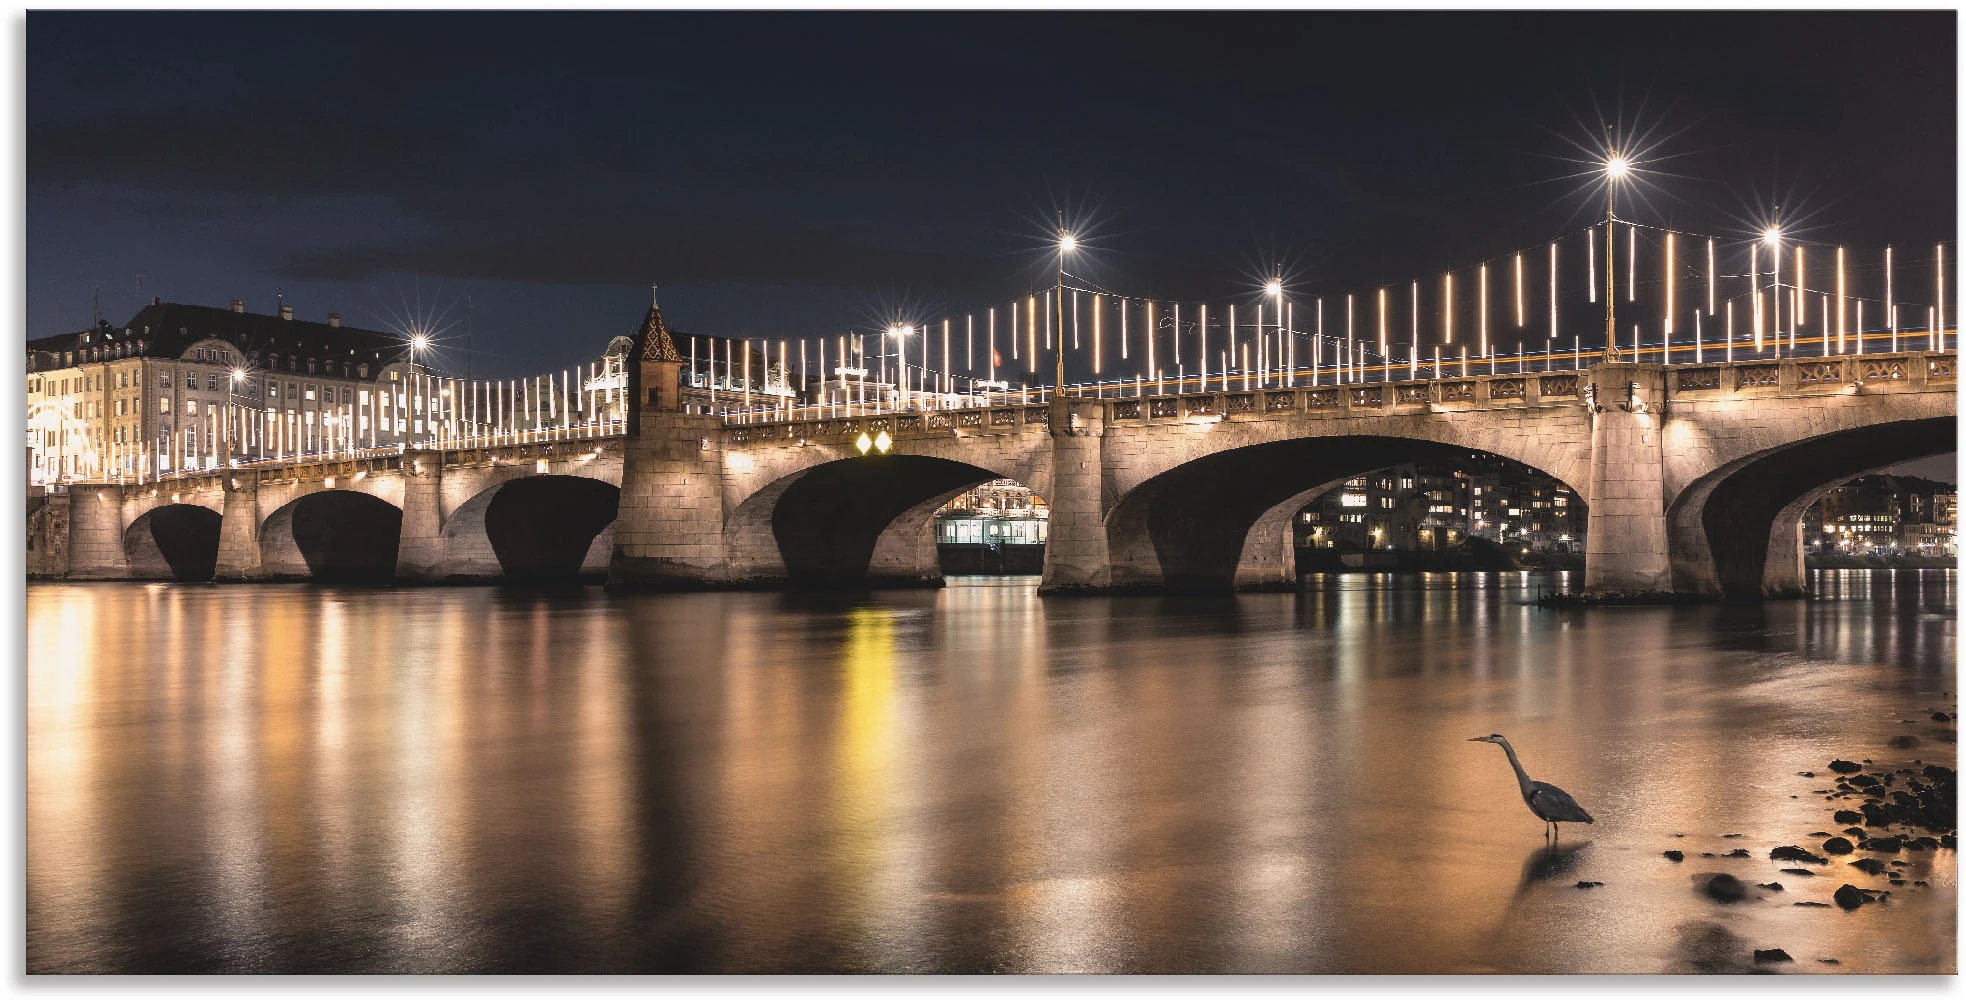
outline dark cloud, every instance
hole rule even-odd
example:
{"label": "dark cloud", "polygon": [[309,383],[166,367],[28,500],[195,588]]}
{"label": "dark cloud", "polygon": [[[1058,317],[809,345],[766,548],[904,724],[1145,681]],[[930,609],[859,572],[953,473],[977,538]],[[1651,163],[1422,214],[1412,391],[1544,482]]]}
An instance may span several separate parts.
{"label": "dark cloud", "polygon": [[[1565,185],[1533,183],[1571,170],[1560,159],[1605,116],[1644,119],[1673,134],[1675,178],[1654,202],[1661,221],[1710,230],[1737,226],[1781,192],[1785,207],[1853,245],[1928,242],[1953,236],[1955,16],[1951,13],[1285,14],[31,14],[28,43],[29,321],[37,334],[82,325],[92,281],[127,287],[135,274],[193,301],[220,301],[248,287],[330,302],[413,274],[445,278],[458,295],[504,295],[511,329],[550,327],[578,301],[630,312],[649,279],[674,289],[695,329],[827,333],[847,314],[899,295],[961,309],[1019,294],[1045,279],[1035,248],[1054,206],[1096,206],[1107,237],[1099,281],[1145,294],[1211,297],[1241,289],[1251,270],[1281,256],[1308,282],[1335,288],[1404,278],[1544,239],[1584,219]],[[513,340],[515,365],[545,349]]]}

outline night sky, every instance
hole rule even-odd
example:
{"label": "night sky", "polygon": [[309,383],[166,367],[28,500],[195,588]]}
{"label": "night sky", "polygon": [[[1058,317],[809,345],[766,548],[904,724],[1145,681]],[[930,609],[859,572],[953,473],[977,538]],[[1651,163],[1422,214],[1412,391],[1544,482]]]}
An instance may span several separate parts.
{"label": "night sky", "polygon": [[923,319],[980,308],[1050,283],[1043,246],[1056,208],[1087,227],[1099,254],[1084,272],[1115,291],[1198,300],[1243,294],[1276,261],[1298,289],[1343,291],[1429,273],[1583,228],[1598,210],[1570,176],[1604,122],[1652,135],[1668,172],[1626,216],[1703,232],[1751,232],[1778,201],[1794,229],[1858,246],[1929,244],[1955,236],[1955,14],[1902,14],[1002,14],[30,14],[27,22],[28,330],[33,337],[87,327],[98,287],[104,318],[120,323],[150,297],[271,312],[279,291],[303,319],[338,310],[350,324],[385,327],[412,310],[458,322],[448,342],[459,368],[468,301],[476,374],[513,375],[563,365],[632,330],[656,281],[672,326],[702,333],[795,338],[872,327],[899,310]]}

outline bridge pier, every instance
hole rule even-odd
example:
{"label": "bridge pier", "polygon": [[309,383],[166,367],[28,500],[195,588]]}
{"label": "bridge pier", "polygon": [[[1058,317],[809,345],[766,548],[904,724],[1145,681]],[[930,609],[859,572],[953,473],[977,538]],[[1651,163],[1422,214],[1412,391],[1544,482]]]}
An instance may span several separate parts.
{"label": "bridge pier", "polygon": [[396,580],[406,582],[434,582],[444,580],[450,568],[445,565],[445,540],[443,535],[442,496],[442,454],[431,451],[407,452],[402,459],[402,474],[404,478],[401,530],[397,550]]}
{"label": "bridge pier", "polygon": [[1051,402],[1049,431],[1052,444],[1052,494],[1048,499],[1049,516],[1041,593],[1107,590],[1112,584],[1112,566],[1105,518],[1103,437],[1105,406],[1101,401],[1058,397]]}
{"label": "bridge pier", "polygon": [[1666,509],[1665,465],[1661,429],[1666,375],[1660,365],[1613,363],[1596,366],[1587,372],[1592,416],[1586,555],[1584,582],[1588,594],[1669,592],[1673,589]]}
{"label": "bridge pier", "polygon": [[120,485],[92,485],[74,484],[69,487],[69,536],[67,578],[77,580],[118,580],[131,578],[124,546],[124,491]]}
{"label": "bridge pier", "polygon": [[259,579],[262,574],[260,535],[261,520],[258,503],[258,475],[255,471],[228,473],[223,479],[224,490],[221,508],[220,536],[214,578],[219,581],[243,582]]}

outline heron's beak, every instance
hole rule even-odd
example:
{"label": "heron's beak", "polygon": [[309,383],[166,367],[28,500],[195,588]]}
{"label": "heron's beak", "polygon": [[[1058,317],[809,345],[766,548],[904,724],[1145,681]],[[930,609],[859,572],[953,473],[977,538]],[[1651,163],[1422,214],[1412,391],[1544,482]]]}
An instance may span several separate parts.
{"label": "heron's beak", "polygon": [[1488,742],[1488,737],[1474,737],[1476,738],[1471,738],[1467,741],[1474,742]]}

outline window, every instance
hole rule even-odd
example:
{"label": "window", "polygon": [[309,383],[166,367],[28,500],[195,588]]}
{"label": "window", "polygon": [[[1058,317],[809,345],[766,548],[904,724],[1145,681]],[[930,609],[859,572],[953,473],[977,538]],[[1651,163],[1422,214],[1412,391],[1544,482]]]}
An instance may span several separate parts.
{"label": "window", "polygon": [[188,414],[197,414],[197,401],[192,399],[186,399],[185,404],[186,408],[185,412]]}
{"label": "window", "polygon": [[129,372],[126,371],[119,373],[119,388],[128,388],[129,384]]}
{"label": "window", "polygon": [[171,374],[167,371],[160,372],[159,388],[167,389],[171,387]]}
{"label": "window", "polygon": [[171,408],[170,401],[168,398],[159,398],[159,413],[168,414]]}
{"label": "window", "polygon": [[298,398],[298,383],[293,381],[286,382],[286,390],[288,398]]}
{"label": "window", "polygon": [[314,400],[316,397],[316,385],[310,384],[305,387],[304,396],[305,400]]}
{"label": "window", "polygon": [[209,391],[216,391],[220,388],[218,384],[219,380],[216,374],[208,375],[208,385],[207,387]]}
{"label": "window", "polygon": [[366,405],[370,402],[370,393],[366,390],[361,390],[358,394],[359,404]]}
{"label": "window", "polygon": [[1349,494],[1341,494],[1340,502],[1342,507],[1363,507],[1367,505],[1367,498],[1361,494]]}

